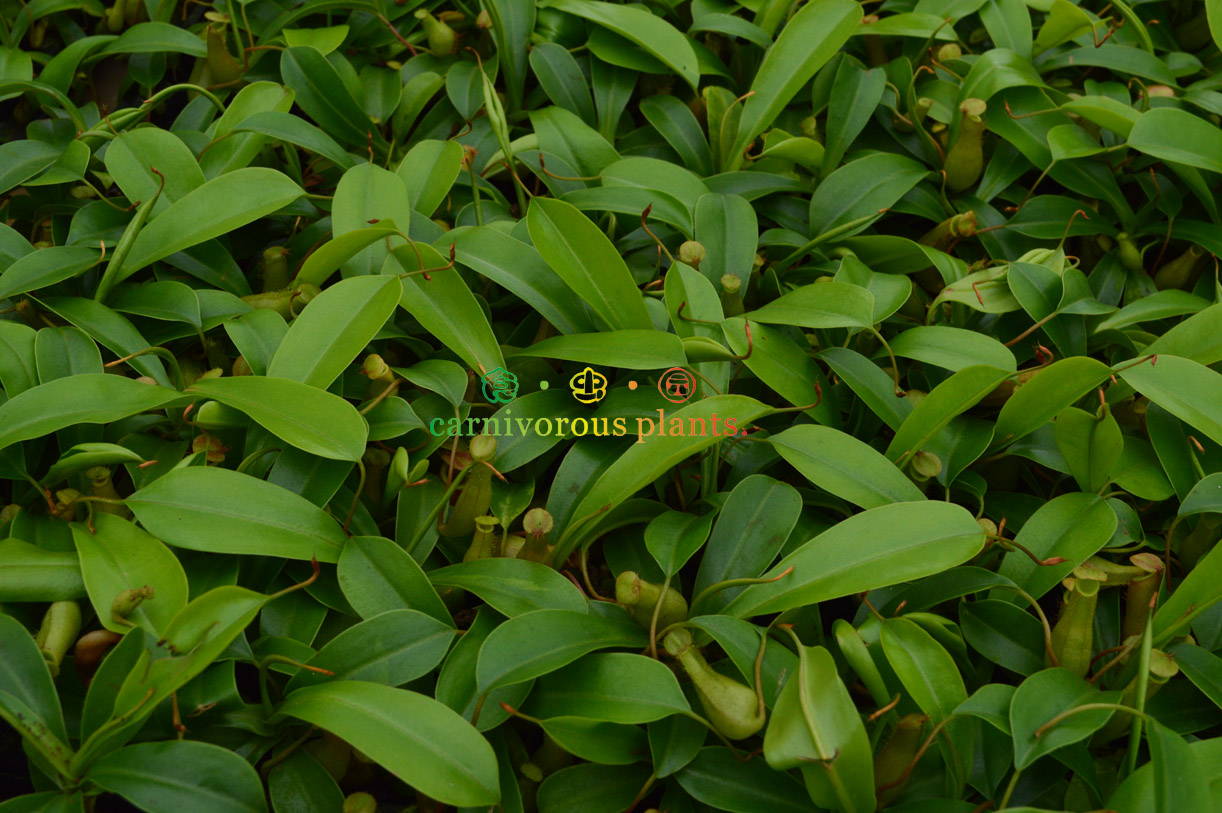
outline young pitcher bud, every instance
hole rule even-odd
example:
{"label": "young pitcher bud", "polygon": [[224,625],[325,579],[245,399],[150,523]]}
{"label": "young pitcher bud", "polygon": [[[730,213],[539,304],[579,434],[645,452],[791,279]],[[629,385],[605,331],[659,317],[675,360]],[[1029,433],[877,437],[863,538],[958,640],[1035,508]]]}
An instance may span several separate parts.
{"label": "young pitcher bud", "polygon": [[277,245],[265,249],[263,253],[263,289],[264,293],[282,290],[288,286],[289,280],[287,257],[287,249],[283,246]]}
{"label": "young pitcher bud", "polygon": [[[110,469],[103,466],[97,466],[86,470],[85,475],[91,482],[90,495],[108,500],[120,500],[121,498],[113,484]],[[106,502],[95,502],[94,510],[103,513],[107,513],[127,518],[133,516],[127,506]]]}
{"label": "young pitcher bud", "polygon": [[1133,272],[1144,271],[1144,265],[1141,253],[1130,235],[1126,232],[1121,232],[1116,235],[1116,248],[1121,265],[1127,270]]}
{"label": "young pitcher bud", "polygon": [[983,153],[982,146],[985,129],[983,118],[987,107],[985,101],[978,99],[967,99],[959,106],[962,114],[958,137],[946,155],[945,166],[947,186],[954,191],[963,191],[973,185],[980,176],[983,169]]}
{"label": "young pitcher bud", "polygon": [[455,32],[444,22],[437,19],[427,9],[418,9],[415,13],[415,17],[421,21],[425,30],[430,52],[437,57],[444,57],[454,52],[457,38]]}
{"label": "young pitcher bud", "polygon": [[51,604],[43,618],[41,626],[36,638],[36,642],[46,661],[53,677],[58,675],[63,658],[76,641],[81,627],[82,618],[79,605],[74,601],[59,601]]}
{"label": "young pitcher bud", "polygon": [[299,315],[311,301],[322,293],[321,288],[311,283],[303,283],[298,285],[291,295],[289,302],[291,316],[295,317]]}
{"label": "young pitcher bud", "polygon": [[765,724],[765,715],[760,706],[755,692],[745,684],[714,671],[695,647],[690,632],[681,628],[668,633],[664,641],[665,650],[678,660],[692,681],[698,697],[708,719],[722,735],[731,740],[745,739],[759,732]]}
{"label": "young pitcher bud", "polygon": [[737,275],[727,274],[720,278],[720,297],[724,315],[728,317],[740,315],[745,311],[741,290],[742,284],[741,280]]}
{"label": "young pitcher bud", "polygon": [[706,251],[704,245],[694,240],[688,240],[681,244],[679,251],[679,261],[698,269],[701,262],[706,258]]}
{"label": "young pitcher bud", "polygon": [[1161,290],[1171,289],[1190,290],[1203,268],[1203,261],[1206,255],[1205,251],[1194,245],[1190,245],[1183,253],[1161,266],[1155,274],[1154,279],[1155,287]]}
{"label": "young pitcher bud", "polygon": [[623,571],[616,580],[616,602],[627,610],[630,615],[644,628],[650,628],[657,605],[661,601],[662,605],[658,613],[657,629],[661,630],[673,624],[686,620],[688,613],[688,604],[679,592],[668,586],[663,594],[662,586],[642,580],[635,571]]}
{"label": "young pitcher bud", "polygon": [[377,801],[372,795],[366,792],[355,792],[346,797],[343,803],[342,809],[342,813],[377,813]]}
{"label": "young pitcher bud", "polygon": [[876,793],[880,808],[892,803],[902,792],[907,780],[900,782],[923,742],[922,730],[927,718],[920,713],[912,713],[905,716],[899,720],[886,742],[875,755],[874,770]]}
{"label": "young pitcher bud", "polygon": [[112,622],[125,626],[135,626],[127,617],[146,600],[154,598],[154,588],[148,585],[142,587],[125,590],[117,594],[111,605],[110,614]]}
{"label": "young pitcher bud", "polygon": [[552,557],[553,546],[548,545],[548,536],[554,525],[554,519],[550,513],[543,508],[533,508],[527,512],[523,519],[523,529],[526,535],[524,544],[518,557],[550,566]]}

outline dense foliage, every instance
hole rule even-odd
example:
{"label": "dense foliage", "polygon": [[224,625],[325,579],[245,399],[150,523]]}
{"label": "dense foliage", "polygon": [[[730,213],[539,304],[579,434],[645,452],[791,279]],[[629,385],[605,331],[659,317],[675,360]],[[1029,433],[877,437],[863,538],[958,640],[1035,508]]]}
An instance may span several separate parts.
{"label": "dense foliage", "polygon": [[1043,810],[1208,813],[1222,800],[1222,355],[1219,188],[1222,173],[1221,8],[1215,0],[883,0],[699,0],[625,4],[595,0],[395,0],[0,0],[0,719],[0,811],[540,811],[544,813]]}

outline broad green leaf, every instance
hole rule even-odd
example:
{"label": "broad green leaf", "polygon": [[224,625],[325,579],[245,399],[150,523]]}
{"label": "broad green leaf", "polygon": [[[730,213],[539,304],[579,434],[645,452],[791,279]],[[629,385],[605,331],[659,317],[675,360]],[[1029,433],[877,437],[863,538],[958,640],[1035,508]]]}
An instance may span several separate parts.
{"label": "broad green leaf", "polygon": [[[180,610],[186,605],[188,596],[187,577],[176,556],[162,543],[121,517],[99,512],[93,519],[93,529],[79,523],[72,523],[72,532],[85,584],[101,625],[114,632],[124,633],[133,625],[140,625],[156,638],[160,636]],[[111,616],[111,605],[122,591],[151,587],[155,593],[128,615],[126,625]]]}
{"label": "broad green leaf", "polygon": [[331,681],[360,680],[392,686],[400,686],[432,671],[445,657],[455,633],[453,627],[421,612],[408,609],[388,611],[348,627],[328,642],[306,663],[310,666],[330,671],[332,676],[306,670],[299,670],[284,690],[287,695],[302,687]]}
{"label": "broad green leaf", "polygon": [[638,654],[622,653],[593,653],[549,674],[540,677],[531,693],[526,712],[538,718],[571,717],[625,724],[649,723],[673,714],[683,714],[691,710],[673,672],[661,662]]}
{"label": "broad green leaf", "polygon": [[[412,213],[407,187],[400,176],[372,163],[361,163],[346,171],[336,188],[332,209],[332,230],[336,238],[368,228],[385,220],[404,232],[409,231]],[[377,274],[385,262],[391,247],[405,245],[402,237],[392,237],[384,241],[379,241],[361,249],[343,264],[344,277]]]}
{"label": "broad green leaf", "polygon": [[[809,234],[814,238],[834,232],[841,240],[864,229],[904,196],[928,174],[928,168],[902,155],[890,153],[873,153],[841,166],[820,183],[810,201]],[[840,0],[820,0],[819,4],[804,7],[803,11],[821,4],[842,2]]]}
{"label": "broad green leaf", "polygon": [[592,332],[594,328],[583,302],[544,261],[540,254],[529,243],[516,239],[489,226],[453,229],[442,238],[456,244],[456,262],[468,267],[510,291],[534,308],[559,331],[566,334]]}
{"label": "broad green leaf", "polygon": [[87,597],[78,557],[75,552],[47,550],[15,538],[0,539],[0,602],[32,602],[70,600]]}
{"label": "broad green leaf", "polygon": [[1222,172],[1222,132],[1210,123],[1184,110],[1166,107],[1160,107],[1143,112],[1128,135],[1128,145],[1139,152],[1167,161],[1215,172]]}
{"label": "broad green leaf", "polygon": [[357,461],[364,454],[368,428],[356,409],[348,402],[324,390],[286,379],[257,376],[240,376],[196,381],[186,392],[207,397],[241,411],[270,432],[296,448],[329,459]]}
{"label": "broad green leaf", "polygon": [[813,329],[856,327],[870,327],[873,322],[873,296],[866,289],[847,283],[829,281],[824,283],[807,285],[780,297],[758,309],[745,314],[747,319],[770,324],[793,325]]}
{"label": "broad green leaf", "polygon": [[89,770],[87,778],[107,791],[120,795],[150,813],[200,813],[221,809],[238,813],[262,813],[267,810],[262,784],[257,773],[246,759],[225,747],[209,743],[190,740],[147,742],[130,745],[101,757]]}
{"label": "broad green leaf", "polygon": [[956,372],[968,366],[979,364],[1011,371],[1016,370],[1017,366],[1013,353],[997,340],[981,333],[947,326],[917,326],[901,333],[891,341],[891,350],[897,356],[917,360]]}
{"label": "broad green leaf", "polygon": [[[146,530],[169,545],[214,553],[275,556],[308,560],[315,557],[322,562],[336,562],[347,540],[339,525],[333,518],[305,499],[283,488],[232,470],[198,466],[173,470],[128,497],[126,503]],[[225,517],[223,532],[217,532],[216,517]]]}
{"label": "broad green leaf", "polygon": [[516,351],[514,356],[530,356],[601,365],[630,370],[653,370],[685,365],[686,361],[682,341],[674,334],[643,330],[616,330],[598,333],[572,334],[552,337]]}
{"label": "broad green leaf", "polygon": [[1089,493],[1098,493],[1109,481],[1112,472],[1122,453],[1124,440],[1117,422],[1111,411],[1105,411],[1097,416],[1075,407],[1069,407],[1059,412],[1054,425],[1054,436],[1058,447],[1080,489]]}
{"label": "broad green leaf", "polygon": [[385,139],[350,93],[336,69],[317,48],[306,46],[286,48],[280,61],[280,71],[286,85],[295,92],[295,101],[325,132],[350,146],[365,149],[371,139],[375,146],[385,148]]}
{"label": "broad green leaf", "polygon": [[527,218],[531,239],[543,258],[558,276],[608,324],[614,329],[651,329],[652,324],[639,292],[624,261],[609,239],[586,217],[571,205],[557,200],[537,198],[532,201]]}
{"label": "broad green leaf", "polygon": [[[584,517],[613,508],[684,459],[718,442],[719,438],[732,436],[750,421],[766,413],[769,409],[756,400],[744,396],[724,395],[705,399],[685,406],[659,421],[649,418],[636,418],[629,430],[636,430],[638,441],[613,462],[593,484],[570,514],[574,517]],[[556,561],[563,560],[578,542],[577,534],[570,532],[561,538],[554,553]]]}
{"label": "broad green leaf", "polygon": [[481,648],[476,672],[479,692],[486,693],[496,688],[526,681],[556,670],[591,652],[608,648],[638,649],[648,643],[647,634],[643,629],[627,620],[612,620],[595,615],[561,609],[548,609],[527,613],[510,619],[492,631]]}
{"label": "broad green leaf", "polygon": [[[737,578],[754,578],[764,571],[777,555],[798,521],[802,505],[800,495],[793,486],[764,475],[753,474],[736,485],[723,506],[701,558],[693,592],[693,597],[717,582]],[[713,606],[720,606],[735,595],[738,591],[721,591]]]}
{"label": "broad green leaf", "polygon": [[799,646],[798,669],[788,680],[776,704],[764,738],[764,756],[773,770],[784,771],[814,761],[823,762],[822,768],[804,772],[812,801],[823,807],[868,813],[875,808],[873,757],[864,725],[830,654],[826,648]]}
{"label": "broad green leaf", "polygon": [[6,655],[0,663],[0,716],[9,724],[15,726],[44,757],[50,757],[53,763],[66,764],[72,755],[59,699],[46,662],[33,637],[15,617],[4,613],[0,618],[0,642]]}
{"label": "broad green leaf", "polygon": [[162,407],[182,397],[182,393],[119,376],[97,373],[90,373],[56,379],[27,390],[0,405],[0,450],[24,440],[40,437],[80,423],[103,424]]}
{"label": "broad green leaf", "polygon": [[692,797],[717,809],[737,813],[757,813],[762,810],[778,813],[809,813],[812,801],[804,788],[789,775],[773,771],[765,762],[758,759],[743,762],[736,753],[725,747],[715,746],[703,748],[693,761],[675,774],[675,779]]}
{"label": "broad green leaf", "polygon": [[278,713],[317,725],[346,741],[405,782],[438,801],[459,806],[483,806],[495,804],[500,797],[495,755],[490,744],[458,715],[434,699],[418,693],[362,681],[348,680],[297,689],[281,706]]}
{"label": "broad green leaf", "polygon": [[[1040,566],[1024,553],[1017,551],[1007,553],[998,572],[1013,581],[1035,598],[1043,596],[1076,567],[1098,551],[1111,539],[1117,524],[1116,515],[1104,500],[1093,494],[1079,492],[1060,495],[1043,504],[1024,524],[1015,538],[1016,543],[1041,560],[1059,556],[1064,559],[1063,563]],[[1001,597],[1017,602],[1012,593],[1000,593]]]}
{"label": "broad green leaf", "polygon": [[745,102],[734,143],[726,158],[728,165],[724,169],[737,169],[742,163],[744,149],[766,129],[794,96],[845,43],[861,21],[862,13],[860,6],[847,0],[818,0],[803,6],[787,22],[776,41],[768,50],[752,82],[751,89],[754,94]]}
{"label": "broad green leaf", "polygon": [[886,457],[894,461],[901,462],[922,448],[955,417],[973,406],[1013,374],[993,367],[982,365],[971,365],[960,370],[933,389],[903,422],[887,448]]}
{"label": "broad green leaf", "polygon": [[319,389],[327,389],[376,336],[394,312],[401,296],[401,287],[397,278],[380,275],[345,279],[328,288],[318,296],[296,317],[268,366],[267,376],[297,381]]}
{"label": "broad green leaf", "polygon": [[924,577],[963,563],[983,549],[984,532],[967,510],[949,503],[927,501],[895,503],[870,509],[846,519],[796,549],[766,572],[762,578],[774,578],[793,568],[786,576],[770,583],[750,586],[724,608],[724,613],[743,618],[811,604]]}
{"label": "broad green leaf", "polygon": [[426,140],[415,145],[402,159],[395,172],[404,182],[410,200],[415,211],[430,218],[449,193],[461,169],[462,153],[461,145],[455,141]]}
{"label": "broad green leaf", "polygon": [[710,511],[700,516],[678,511],[667,511],[651,520],[644,530],[644,539],[646,547],[667,577],[674,576],[705,542],[709,535],[716,512]]}
{"label": "broad green leaf", "polygon": [[805,425],[791,428],[772,437],[769,441],[780,455],[815,485],[862,508],[874,508],[892,503],[923,500],[924,496],[920,489],[890,461],[871,447],[851,435],[823,426]]}
{"label": "broad green leaf", "polygon": [[[456,269],[445,269],[439,254],[430,247],[421,246],[420,255],[426,263],[433,263],[430,279],[419,273],[402,278],[401,306],[468,365],[482,376],[505,365],[499,345],[478,302]],[[382,273],[400,273],[420,270],[416,255],[408,249],[398,248],[387,261]]]}
{"label": "broad green leaf", "polygon": [[147,223],[138,234],[115,282],[119,282],[153,262],[251,223],[288,205],[304,194],[300,187],[281,172],[265,167],[248,167],[235,170],[215,178],[190,191]]}
{"label": "broad green leaf", "polygon": [[19,294],[48,287],[81,274],[98,264],[100,253],[97,249],[80,246],[50,246],[22,257],[0,274],[0,300],[8,299]]}
{"label": "broad green leaf", "polygon": [[998,416],[992,448],[998,448],[1026,435],[1050,421],[1061,411],[1107,380],[1111,370],[1104,363],[1087,357],[1075,357],[1059,360],[1037,371],[1017,387],[1003,406]]}
{"label": "broad green leaf", "polygon": [[401,548],[390,540],[378,537],[363,537],[357,536],[348,541],[339,560],[337,571],[338,584],[348,601],[361,617],[369,619],[387,611],[399,609],[416,609],[448,624],[453,624],[449,612],[420,566]]}
{"label": "broad green leaf", "polygon": [[1103,692],[1065,668],[1057,667],[1044,670],[1026,679],[1015,692],[1010,707],[1010,724],[1013,735],[1015,767],[1022,771],[1040,757],[1084,739],[1106,724],[1113,714],[1111,709],[1090,710],[1074,714],[1048,728],[1038,738],[1035,732],[1061,714],[1075,707],[1091,703],[1114,703],[1119,701],[1120,692]]}
{"label": "broad green leaf", "polygon": [[1127,383],[1154,402],[1216,442],[1222,443],[1222,375],[1195,361],[1170,355],[1158,355],[1149,361],[1120,371],[1118,375]]}
{"label": "broad green leaf", "polygon": [[294,281],[298,285],[307,283],[321,286],[334,272],[367,247],[396,235],[398,230],[394,223],[388,219],[379,220],[380,225],[348,231],[328,241],[310,254],[301,266]]}
{"label": "broad green leaf", "polygon": [[571,582],[552,568],[526,560],[503,558],[489,558],[460,563],[430,571],[427,576],[434,585],[457,588],[471,592],[496,610],[511,618],[540,609],[563,609],[583,613],[587,611],[587,600]]}
{"label": "broad green leaf", "polygon": [[693,90],[697,89],[699,78],[696,54],[688,38],[675,29],[663,19],[641,8],[591,0],[549,0],[549,7],[584,18],[608,29],[638,45],[676,72]]}

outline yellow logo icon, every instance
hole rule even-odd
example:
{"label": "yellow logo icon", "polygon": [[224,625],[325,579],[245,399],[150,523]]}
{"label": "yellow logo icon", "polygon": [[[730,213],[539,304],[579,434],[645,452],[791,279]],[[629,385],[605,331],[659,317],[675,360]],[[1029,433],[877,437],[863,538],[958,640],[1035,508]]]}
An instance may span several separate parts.
{"label": "yellow logo icon", "polygon": [[569,382],[574,398],[580,402],[587,404],[594,403],[605,397],[608,381],[605,376],[598,373],[588,366],[572,377]]}

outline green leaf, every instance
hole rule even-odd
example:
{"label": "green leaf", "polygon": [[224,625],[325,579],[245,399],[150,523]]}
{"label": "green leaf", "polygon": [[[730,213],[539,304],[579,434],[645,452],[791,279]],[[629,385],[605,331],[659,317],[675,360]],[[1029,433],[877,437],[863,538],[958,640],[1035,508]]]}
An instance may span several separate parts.
{"label": "green leaf", "polygon": [[[661,434],[662,427],[651,418],[637,418],[638,440],[609,466],[605,472],[595,481],[570,514],[577,519],[613,508],[682,460],[737,432],[737,428],[766,413],[769,409],[756,400],[744,396],[724,395],[705,399],[685,406],[666,417],[665,435]],[[574,533],[566,532],[553,552],[556,561],[562,560],[577,544],[578,538]],[[682,429],[685,434],[674,434],[675,427]],[[694,435],[698,421],[702,431]]]}
{"label": "green leaf", "polygon": [[[870,509],[844,520],[796,549],[764,574],[763,579],[779,576],[792,568],[791,573],[771,583],[749,586],[722,611],[741,618],[781,611],[924,577],[968,561],[984,547],[984,532],[967,510],[949,503],[927,501],[895,503]],[[869,546],[860,545],[862,539],[873,540]]]}
{"label": "green leaf", "polygon": [[897,431],[887,448],[886,457],[899,463],[921,449],[956,416],[975,405],[1011,375],[1004,370],[982,365],[974,365],[963,368],[934,388],[911,413]]}
{"label": "green leaf", "polygon": [[663,19],[641,8],[591,0],[549,0],[548,6],[591,21],[608,29],[640,46],[678,74],[693,90],[697,89],[699,78],[696,54],[688,38],[674,28]]}
{"label": "green leaf", "polygon": [[461,169],[462,153],[461,145],[455,141],[424,140],[412,147],[394,171],[404,182],[410,200],[415,211],[430,218],[449,193]]}
{"label": "green leaf", "polygon": [[744,762],[729,748],[717,746],[703,748],[694,760],[675,774],[675,779],[694,798],[717,809],[737,813],[757,813],[762,810],[778,813],[810,813],[811,799],[801,785],[787,775],[771,770],[766,762],[756,759]]}
{"label": "green leaf", "polygon": [[1054,436],[1058,447],[1080,489],[1089,493],[1098,493],[1107,485],[1113,470],[1121,456],[1124,442],[1119,426],[1112,412],[1106,410],[1098,417],[1076,407],[1068,407],[1057,415],[1054,427]]}
{"label": "green leaf", "polygon": [[431,672],[444,658],[455,635],[453,627],[421,612],[407,608],[388,611],[348,627],[324,645],[306,664],[334,673],[330,676],[303,669],[298,672],[285,688],[286,696],[300,688],[330,681],[361,680],[392,686],[400,686]]}
{"label": "green leaf", "polygon": [[1158,107],[1141,114],[1128,136],[1128,145],[1138,151],[1156,158],[1214,172],[1222,172],[1222,132],[1210,123],[1184,110],[1166,107]]}
{"label": "green leaf", "polygon": [[716,512],[711,511],[699,516],[678,511],[667,511],[651,520],[644,530],[644,539],[646,547],[667,577],[674,576],[704,543],[708,537]]}
{"label": "green leaf", "polygon": [[[889,153],[874,153],[841,166],[821,182],[810,201],[809,234],[816,237],[844,228],[855,222],[878,217],[895,204],[928,174],[928,168],[902,155]],[[869,222],[863,222],[846,231],[836,233],[842,239],[866,228]],[[830,3],[840,4],[841,0],[819,0],[818,4],[805,6],[803,10]],[[792,23],[784,31],[790,31]]]}
{"label": "green leaf", "polygon": [[691,711],[673,672],[661,662],[638,654],[622,653],[593,653],[536,680],[525,712],[539,718],[572,717],[623,724],[651,723],[673,714],[683,714]]}
{"label": "green leaf", "polygon": [[1074,357],[1060,360],[1037,371],[1028,380],[1017,387],[1003,406],[998,416],[993,441],[990,448],[998,448],[1027,435],[1050,421],[1060,412],[1106,380],[1111,373],[1106,364],[1087,357]]}
{"label": "green leaf", "polygon": [[1013,372],[1018,368],[1012,352],[994,338],[972,331],[946,326],[917,326],[901,333],[891,343],[891,349],[895,356],[909,358],[957,372],[971,365],[986,365]]}
{"label": "green leaf", "polygon": [[815,485],[862,508],[874,508],[892,503],[923,500],[925,494],[890,461],[866,444],[851,435],[827,427],[805,425],[791,428],[771,437],[769,441],[780,455]]}
{"label": "green leaf", "polygon": [[496,688],[523,682],[556,670],[591,652],[612,647],[639,648],[648,644],[646,631],[626,619],[618,621],[563,609],[547,609],[528,613],[509,619],[491,632],[480,650],[477,671],[478,689],[483,694]]}
{"label": "green leaf", "polygon": [[39,753],[53,764],[66,765],[72,756],[59,699],[46,662],[31,634],[12,615],[4,614],[0,616],[0,644],[6,654],[0,665],[0,716],[16,728]]}
{"label": "green leaf", "polygon": [[828,650],[822,647],[799,646],[798,670],[788,679],[774,708],[764,739],[764,755],[770,767],[777,771],[808,765],[812,760],[823,764],[804,772],[812,800],[822,807],[870,813],[875,807],[873,756],[865,727]]}
{"label": "green leaf", "polygon": [[530,356],[601,365],[630,370],[653,370],[685,365],[686,359],[682,342],[677,335],[649,330],[616,330],[598,333],[571,334],[549,338],[514,352],[514,356]]}
{"label": "green leaf", "polygon": [[[412,218],[412,210],[406,185],[400,176],[372,163],[361,163],[346,171],[336,188],[332,208],[332,230],[336,238],[365,229],[386,220],[405,233],[409,231]],[[343,276],[349,276],[377,274],[386,261],[390,247],[405,245],[402,237],[392,237],[385,241],[379,241],[361,249],[343,264]]]}
{"label": "green leaf", "polygon": [[1195,361],[1170,355],[1159,355],[1149,363],[1142,363],[1119,372],[1121,378],[1151,400],[1218,443],[1222,443],[1222,375]]}
{"label": "green leaf", "polygon": [[727,156],[728,165],[724,169],[737,169],[742,163],[744,149],[774,121],[780,112],[821,67],[839,51],[859,24],[863,14],[860,6],[847,0],[818,0],[803,6],[788,21],[774,44],[768,49],[751,85],[752,96],[745,102],[734,143]]}
{"label": "green leaf", "polygon": [[[1007,553],[998,572],[1013,581],[1035,598],[1041,597],[1080,564],[1099,550],[1111,539],[1117,524],[1116,515],[1103,499],[1088,493],[1070,493],[1056,497],[1042,505],[1024,524],[1014,541],[1039,559],[1062,557],[1065,561],[1059,564],[1040,566],[1020,550]],[[1018,601],[1011,593],[1005,593],[1007,600]]]}
{"label": "green leaf", "polygon": [[153,262],[251,223],[288,205],[304,194],[300,187],[281,172],[265,167],[248,167],[235,170],[215,178],[192,190],[152,219],[138,234],[115,282],[119,282]]}
{"label": "green leaf", "polygon": [[526,560],[502,558],[489,558],[460,563],[430,571],[427,576],[434,585],[461,589],[471,592],[495,609],[510,618],[541,609],[562,609],[582,613],[587,612],[587,600],[571,582],[552,568]]}
{"label": "green leaf", "polygon": [[393,314],[401,296],[401,287],[397,278],[384,276],[350,278],[333,285],[311,301],[293,322],[268,366],[267,376],[292,380],[321,389],[327,389],[374,338]]}
{"label": "green leaf", "polygon": [[40,437],[80,423],[103,424],[162,407],[182,397],[181,393],[119,376],[97,373],[87,373],[53,380],[27,390],[0,405],[0,450],[23,440]]}
{"label": "green leaf", "polygon": [[385,139],[350,93],[336,69],[320,51],[310,45],[286,48],[280,60],[280,71],[286,85],[294,91],[296,104],[318,123],[324,131],[352,147],[366,148],[370,138],[376,146],[385,147]]}
{"label": "green leaf", "polygon": [[[146,530],[166,543],[177,547],[226,554],[252,554],[308,560],[315,558],[322,562],[336,562],[347,540],[337,521],[310,502],[283,488],[231,470],[197,466],[173,470],[128,497],[126,503]],[[215,523],[218,517],[225,517],[224,532],[218,534]]]}
{"label": "green leaf", "polygon": [[1103,692],[1065,668],[1056,667],[1041,671],[1023,681],[1014,694],[1010,707],[1010,724],[1013,736],[1015,766],[1019,771],[1027,768],[1040,757],[1084,739],[1105,725],[1114,713],[1112,709],[1090,710],[1074,714],[1048,728],[1037,738],[1035,732],[1059,715],[1076,707],[1090,703],[1117,703],[1121,692]]}
{"label": "green leaf", "polygon": [[130,745],[101,757],[88,771],[87,778],[109,792],[118,794],[149,813],[199,813],[221,809],[236,812],[263,813],[267,808],[261,782],[255,770],[246,759],[222,746],[189,740],[149,742]]}
{"label": "green leaf", "polygon": [[427,577],[415,560],[396,544],[385,538],[357,536],[348,541],[339,560],[337,575],[339,585],[348,601],[361,617],[368,619],[388,611],[399,609],[417,609],[447,624],[453,623],[448,611]]}
{"label": "green leaf", "polygon": [[14,538],[0,539],[0,602],[34,602],[78,599],[87,596],[78,557],[74,552],[50,551]]}
{"label": "green leaf", "polygon": [[829,281],[821,284],[810,284],[782,296],[757,309],[746,314],[747,319],[768,324],[794,325],[814,329],[854,327],[870,327],[873,322],[873,296],[866,289],[847,283]]}
{"label": "green leaf", "polygon": [[329,459],[357,461],[364,454],[368,428],[356,409],[347,401],[321,389],[285,379],[259,376],[243,376],[197,381],[185,392],[205,396],[242,412],[273,434],[297,448]]}
{"label": "green leaf", "polygon": [[125,633],[130,627],[112,618],[111,605],[120,592],[149,586],[154,590],[153,597],[145,601],[126,617],[129,623],[139,625],[158,638],[188,601],[187,576],[175,555],[162,543],[124,519],[112,514],[98,513],[93,519],[93,530],[79,523],[72,523],[72,532],[85,584],[101,625],[114,632]]}
{"label": "green leaf", "polygon": [[372,683],[349,680],[322,684],[297,690],[281,706],[278,713],[310,722],[340,737],[405,782],[438,801],[459,806],[494,805],[500,798],[495,755],[490,744],[454,712],[426,695]]}
{"label": "green leaf", "polygon": [[652,329],[652,322],[626,264],[609,239],[584,215],[569,203],[551,199],[537,198],[532,200],[527,219],[531,239],[543,258],[558,276],[613,329]]}
{"label": "green leaf", "polygon": [[51,246],[22,257],[11,265],[0,276],[0,301],[19,294],[44,288],[79,275],[98,264],[100,253],[97,249],[80,246]]}
{"label": "green leaf", "polygon": [[[433,271],[430,280],[419,274],[402,278],[401,306],[481,376],[506,366],[499,345],[479,304],[456,269]],[[419,263],[410,249],[398,248],[387,261],[382,273],[399,273],[419,270]],[[436,251],[424,245],[419,251],[426,263],[432,262],[434,270],[444,265]]]}

